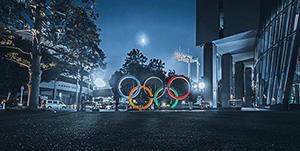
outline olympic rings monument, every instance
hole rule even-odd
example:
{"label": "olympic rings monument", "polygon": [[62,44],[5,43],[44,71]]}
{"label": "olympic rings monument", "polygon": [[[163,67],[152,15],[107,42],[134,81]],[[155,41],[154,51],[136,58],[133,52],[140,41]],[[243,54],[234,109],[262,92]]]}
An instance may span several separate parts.
{"label": "olympic rings monument", "polygon": [[[148,78],[145,80],[143,85],[141,85],[140,81],[134,76],[130,75],[126,75],[121,78],[118,82],[117,90],[121,97],[128,99],[131,106],[139,110],[146,109],[153,103],[153,99],[155,101],[155,105],[159,108],[162,108],[159,103],[158,100],[160,98],[165,94],[166,90],[170,96],[171,97],[176,100],[169,108],[163,108],[166,109],[171,109],[175,107],[178,103],[178,100],[181,100],[187,98],[191,92],[191,86],[188,78],[182,75],[178,75],[174,76],[168,81],[167,85],[164,84],[163,80],[156,76],[152,76]],[[185,95],[179,96],[178,97],[178,93],[172,86],[171,88],[171,83],[176,79],[181,79],[185,81],[188,85],[188,91]],[[133,102],[133,98],[137,97],[140,92],[141,89],[143,89],[149,93],[148,97],[150,98],[150,99],[146,105],[142,106],[136,106]],[[132,79],[136,81],[137,85],[138,86],[133,87],[130,92],[128,96],[124,95],[125,94],[121,91],[122,83],[122,82],[127,79]],[[151,80],[152,79],[157,79],[164,85],[159,88],[158,88],[154,94],[151,91],[146,85],[149,80]],[[162,91],[163,91],[160,95],[158,94]]]}

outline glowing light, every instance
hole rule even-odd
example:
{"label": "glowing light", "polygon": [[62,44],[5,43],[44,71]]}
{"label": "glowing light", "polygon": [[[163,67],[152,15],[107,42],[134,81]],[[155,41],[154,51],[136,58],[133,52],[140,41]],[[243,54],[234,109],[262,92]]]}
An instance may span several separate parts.
{"label": "glowing light", "polygon": [[[135,87],[130,91],[129,96],[129,101],[132,106],[137,109],[145,109],[149,107],[152,103],[153,99],[153,95],[149,88],[145,86],[137,86]],[[140,87],[147,90],[150,95],[150,100],[147,105],[146,105],[142,107],[137,107],[137,106],[133,104],[132,99],[132,93],[138,89]]]}
{"label": "glowing light", "polygon": [[97,87],[102,87],[106,86],[106,84],[103,79],[99,78],[97,78],[97,80],[96,78],[94,82]]}
{"label": "glowing light", "polygon": [[169,80],[169,81],[167,85],[167,86],[171,86],[172,81],[178,78],[185,80],[187,82],[189,90],[188,91],[185,95],[181,96],[176,96],[171,92],[170,88],[166,89],[168,90],[168,92],[172,98],[176,99],[180,99],[180,100],[185,98],[189,95],[191,91],[190,90],[191,87],[189,81],[187,77],[181,75],[177,75],[173,77]]}
{"label": "glowing light", "polygon": [[[118,85],[118,92],[122,97],[127,98],[128,98],[131,105],[133,107],[137,109],[144,109],[148,108],[151,104],[153,100],[153,96],[151,91],[148,87],[141,85],[140,84],[139,80],[135,77],[131,75],[125,75],[119,80]],[[149,79],[153,78],[157,78],[162,82],[163,86],[158,89],[155,93],[155,95],[154,97],[156,105],[159,107],[159,105],[157,101],[158,97],[157,96],[159,92],[163,89],[164,90],[162,95],[160,96],[164,95],[165,89],[169,90],[168,91],[168,92],[173,99],[176,99],[175,103],[170,107],[170,109],[176,106],[178,102],[178,99],[183,99],[187,97],[190,93],[190,86],[191,86],[188,80],[185,76],[179,75],[172,77],[168,83],[167,87],[166,85],[165,87],[164,84],[161,79],[160,79],[157,77],[151,77],[146,80],[145,83],[146,84]],[[186,81],[188,85],[189,90],[188,91],[184,96],[178,96],[178,94],[175,89],[170,86],[173,80],[178,79],[176,78],[180,78]],[[146,106],[142,107],[138,107],[134,105],[135,100],[132,99],[137,96],[139,93],[141,88],[146,90],[149,94],[150,100]],[[121,89],[121,84],[126,78],[130,78],[135,80],[137,84],[137,86],[132,89],[129,94],[129,96],[125,96],[120,89]],[[173,92],[173,93],[171,92],[172,90]],[[173,94],[174,92],[175,94],[175,95]]]}
{"label": "glowing light", "polygon": [[205,88],[205,84],[202,82],[203,83],[199,83],[199,87],[200,89],[204,89]]}
{"label": "glowing light", "polygon": [[141,46],[146,46],[147,45],[149,41],[147,36],[143,33],[144,34],[139,34],[137,37],[137,43]]}

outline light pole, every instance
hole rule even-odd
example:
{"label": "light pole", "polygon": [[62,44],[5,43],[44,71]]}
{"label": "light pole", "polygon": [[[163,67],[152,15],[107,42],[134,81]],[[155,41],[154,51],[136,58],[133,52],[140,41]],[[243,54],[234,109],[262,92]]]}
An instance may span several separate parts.
{"label": "light pole", "polygon": [[21,86],[21,91],[20,104],[22,104],[23,96],[24,86]]}
{"label": "light pole", "polygon": [[197,69],[197,77],[196,82],[199,82],[199,65],[200,67],[199,59],[197,58],[193,58],[193,56],[189,54],[186,54],[181,52],[175,51],[174,56],[174,58],[178,60],[179,61],[180,61],[184,62],[188,64],[188,78],[190,78],[190,64],[192,63],[196,63]]}

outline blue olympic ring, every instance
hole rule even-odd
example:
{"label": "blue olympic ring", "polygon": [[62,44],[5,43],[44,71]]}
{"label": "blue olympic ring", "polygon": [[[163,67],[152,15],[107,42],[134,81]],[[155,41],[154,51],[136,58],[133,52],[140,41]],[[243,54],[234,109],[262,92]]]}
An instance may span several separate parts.
{"label": "blue olympic ring", "polygon": [[132,97],[134,98],[135,97],[139,94],[140,90],[140,85],[141,87],[139,80],[135,77],[131,75],[126,75],[121,78],[120,79],[118,82],[118,86],[117,90],[120,95],[125,98],[129,99],[129,96],[124,95],[121,91],[121,89],[120,91],[121,85],[120,86],[121,82],[124,82],[122,81],[128,78],[134,79],[137,83],[138,87],[137,91],[134,93]]}

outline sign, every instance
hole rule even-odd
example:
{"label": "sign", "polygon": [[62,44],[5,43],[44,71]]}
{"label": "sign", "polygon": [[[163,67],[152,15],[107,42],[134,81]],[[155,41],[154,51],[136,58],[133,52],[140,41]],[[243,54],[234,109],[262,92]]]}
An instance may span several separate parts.
{"label": "sign", "polygon": [[174,56],[174,58],[180,60],[178,59],[192,58],[192,55],[187,54],[182,52],[175,51]]}

